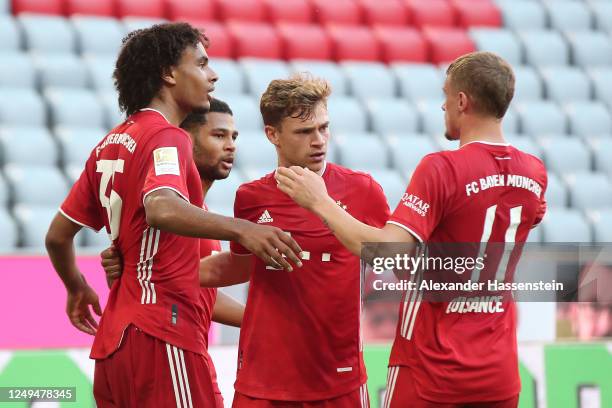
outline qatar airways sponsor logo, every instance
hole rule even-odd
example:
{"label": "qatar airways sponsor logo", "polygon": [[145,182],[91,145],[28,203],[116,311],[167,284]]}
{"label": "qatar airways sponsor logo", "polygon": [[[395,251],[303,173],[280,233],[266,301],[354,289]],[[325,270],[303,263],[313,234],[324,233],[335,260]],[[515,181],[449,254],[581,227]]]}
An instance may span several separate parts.
{"label": "qatar airways sponsor logo", "polygon": [[504,311],[502,300],[504,296],[487,296],[465,297],[461,296],[456,298],[449,302],[446,310],[446,314],[455,313],[461,314],[468,313],[503,313]]}
{"label": "qatar airways sponsor logo", "polygon": [[542,192],[542,186],[534,180],[526,176],[510,174],[505,175],[503,174],[496,174],[494,175],[490,175],[468,183],[465,186],[466,196],[470,196],[494,187],[504,187],[502,186],[521,188],[525,189],[535,194],[540,199]]}
{"label": "qatar airways sponsor logo", "polygon": [[416,212],[424,218],[427,214],[429,207],[430,209],[430,204],[422,200],[421,198],[414,194],[405,193],[400,201],[404,204],[403,205],[411,209]]}

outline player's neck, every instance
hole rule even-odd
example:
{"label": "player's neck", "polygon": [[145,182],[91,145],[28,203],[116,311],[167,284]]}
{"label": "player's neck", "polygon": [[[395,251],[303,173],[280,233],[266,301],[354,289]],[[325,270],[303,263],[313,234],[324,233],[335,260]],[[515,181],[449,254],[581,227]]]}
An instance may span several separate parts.
{"label": "player's neck", "polygon": [[507,143],[503,135],[503,129],[502,131],[501,121],[494,119],[480,118],[465,125],[461,131],[460,140],[460,147],[468,143],[479,141],[493,143]]}
{"label": "player's neck", "polygon": [[[281,157],[278,157],[278,167],[293,167],[291,166],[305,167],[300,165],[291,163]],[[325,171],[327,164],[325,161],[324,164],[321,168],[320,170],[316,171],[316,175],[322,176]]]}
{"label": "player's neck", "polygon": [[178,127],[187,115],[176,103],[174,100],[169,99],[162,96],[156,96],[151,102],[147,107],[147,108],[155,110],[161,112],[168,122],[173,125]]}
{"label": "player's neck", "polygon": [[205,178],[201,178],[201,182],[204,198],[206,197],[207,193],[210,189],[212,186],[214,182],[214,180],[207,179]]}

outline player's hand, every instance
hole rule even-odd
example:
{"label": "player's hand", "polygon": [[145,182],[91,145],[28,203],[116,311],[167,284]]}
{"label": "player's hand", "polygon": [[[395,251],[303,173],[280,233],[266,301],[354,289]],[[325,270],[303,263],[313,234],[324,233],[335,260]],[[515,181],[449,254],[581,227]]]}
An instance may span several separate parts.
{"label": "player's hand", "polygon": [[99,317],[102,314],[97,293],[86,283],[84,282],[77,290],[68,292],[66,312],[73,326],[74,326],[81,331],[94,336],[98,328],[98,324],[91,313],[90,306]]}
{"label": "player's hand", "polygon": [[328,198],[327,190],[323,178],[307,168],[293,166],[289,168],[279,167],[276,172],[275,176],[279,189],[288,195],[299,205],[309,210],[313,210],[317,204]]}
{"label": "player's hand", "polygon": [[242,232],[238,241],[240,244],[268,265],[278,269],[284,269],[290,272],[294,269],[288,261],[301,268],[302,264],[299,255],[302,251],[297,242],[286,233],[279,228],[268,226],[264,226],[248,222]]}
{"label": "player's hand", "polygon": [[106,277],[109,288],[111,287],[113,282],[121,276],[123,267],[121,258],[119,253],[112,244],[110,247],[104,250],[100,253],[101,259],[101,264],[106,274]]}

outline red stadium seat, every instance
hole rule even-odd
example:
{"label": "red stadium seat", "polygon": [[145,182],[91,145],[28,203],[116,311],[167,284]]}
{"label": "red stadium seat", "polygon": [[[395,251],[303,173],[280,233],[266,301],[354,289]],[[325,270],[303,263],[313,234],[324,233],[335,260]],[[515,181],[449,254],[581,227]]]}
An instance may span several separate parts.
{"label": "red stadium seat", "polygon": [[470,37],[464,29],[455,28],[433,27],[427,27],[422,30],[424,38],[428,42],[431,53],[431,62],[437,64],[450,62],[462,55],[477,50]]}
{"label": "red stadium seat", "polygon": [[308,23],[312,21],[313,12],[311,4],[308,0],[285,0],[281,1],[275,0],[263,0],[269,21],[274,22],[283,22]]}
{"label": "red stadium seat", "polygon": [[425,62],[429,61],[429,52],[428,45],[419,30],[409,27],[385,26],[374,26],[373,31],[380,44],[381,54],[381,58],[385,63],[400,62]]}
{"label": "red stadium seat", "polygon": [[213,0],[166,0],[167,8],[167,18],[174,21],[199,20],[205,21],[215,19],[215,5]]}
{"label": "red stadium seat", "polygon": [[365,22],[370,25],[407,25],[409,22],[409,14],[407,9],[401,0],[359,0],[362,9]]}
{"label": "red stadium seat", "polygon": [[332,59],[332,45],[325,30],[320,25],[308,24],[279,23],[277,27],[283,48],[283,55],[286,60],[299,59],[322,60],[328,60]]}
{"label": "red stadium seat", "polygon": [[153,18],[165,18],[165,4],[164,0],[116,0],[117,11],[117,15],[122,18],[122,17],[133,16]]}
{"label": "red stadium seat", "polygon": [[94,1],[88,0],[65,0],[65,10],[67,15],[73,15],[77,14],[82,15],[107,16],[115,16],[114,0],[98,0]]}
{"label": "red stadium seat", "polygon": [[232,39],[226,29],[225,25],[218,22],[205,21],[199,20],[184,19],[181,21],[186,21],[203,32],[210,41],[209,48],[206,50],[210,57],[217,58],[233,58],[234,56]]}
{"label": "red stadium seat", "polygon": [[44,14],[61,15],[65,13],[63,0],[12,0],[12,4],[11,7],[12,13],[16,15],[22,13],[35,13]]}
{"label": "red stadium seat", "polygon": [[234,45],[234,55],[236,58],[245,57],[252,57],[274,59],[282,59],[281,44],[280,39],[274,27],[265,23],[243,22],[228,22],[227,27]]}
{"label": "red stadium seat", "polygon": [[497,6],[490,0],[452,0],[451,3],[455,10],[458,24],[463,27],[479,26],[500,27],[503,25],[501,12]]}
{"label": "red stadium seat", "polygon": [[361,24],[362,20],[361,10],[358,3],[353,0],[311,0],[314,8],[314,15],[316,20],[323,25],[328,23],[354,25]]}
{"label": "red stadium seat", "polygon": [[447,0],[429,0],[425,1],[421,0],[404,0],[412,18],[413,24],[418,27],[429,26],[445,26],[447,27],[455,25],[455,12]]}
{"label": "red stadium seat", "polygon": [[344,60],[369,61],[374,61],[379,60],[380,56],[379,44],[370,28],[365,26],[352,26],[328,25],[327,30],[333,45],[333,50],[334,58],[338,61]]}
{"label": "red stadium seat", "polygon": [[218,14],[221,19],[225,21],[233,20],[240,21],[247,21],[256,22],[265,20],[265,11],[264,6],[261,0],[216,0],[217,4]]}

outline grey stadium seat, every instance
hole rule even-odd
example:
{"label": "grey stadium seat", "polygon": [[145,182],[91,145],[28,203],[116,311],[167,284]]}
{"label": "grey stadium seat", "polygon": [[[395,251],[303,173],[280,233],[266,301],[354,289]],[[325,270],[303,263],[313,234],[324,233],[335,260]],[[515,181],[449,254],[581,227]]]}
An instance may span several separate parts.
{"label": "grey stadium seat", "polygon": [[249,58],[243,58],[237,63],[241,66],[245,73],[249,93],[256,97],[258,100],[266,89],[271,81],[275,79],[287,79],[290,75],[290,71],[288,66],[284,61]]}
{"label": "grey stadium seat", "polygon": [[89,228],[83,228],[82,233],[84,236],[84,245],[88,248],[97,252],[98,252],[110,246],[111,242],[110,238],[104,227],[99,232],[95,232],[95,231]]}
{"label": "grey stadium seat", "polygon": [[594,161],[596,171],[604,172],[611,176],[612,176],[612,139],[609,134],[607,138],[599,138],[591,139],[590,141],[594,155]]}
{"label": "grey stadium seat", "polygon": [[19,29],[13,17],[9,15],[0,15],[0,52],[16,52],[20,50],[22,41]]}
{"label": "grey stadium seat", "polygon": [[604,33],[595,31],[582,31],[578,32],[572,32],[565,34],[571,47],[571,57],[574,64],[584,67],[603,66],[607,66],[612,65],[612,38]]}
{"label": "grey stadium seat", "polygon": [[112,91],[105,91],[98,94],[99,102],[100,100],[104,118],[104,127],[109,130],[112,129],[125,120],[125,115],[120,111],[118,103],[118,97],[116,92]]}
{"label": "grey stadium seat", "polygon": [[236,159],[235,163],[240,169],[251,168],[265,168],[271,170],[277,167],[277,157],[275,147],[267,139],[263,131],[256,134],[248,135],[249,132],[243,132],[237,142]]}
{"label": "grey stadium seat", "polygon": [[522,133],[532,135],[530,136],[539,137],[551,134],[567,134],[567,119],[563,112],[558,105],[553,102],[547,101],[533,101],[520,103],[515,106],[520,119],[521,129]]}
{"label": "grey stadium seat", "polygon": [[64,166],[68,166],[72,165],[83,168],[94,147],[104,138],[107,133],[103,128],[83,127],[72,127],[60,126],[55,128],[55,134],[60,144],[61,148]]}
{"label": "grey stadium seat", "polygon": [[0,207],[0,225],[2,225],[2,234],[0,234],[0,254],[5,254],[14,252],[17,245],[19,236],[18,233],[18,229],[17,225],[14,220],[5,208]]}
{"label": "grey stadium seat", "polygon": [[68,192],[68,185],[64,177],[56,167],[40,166],[22,166],[10,164],[5,167],[5,174],[12,187],[16,202],[33,205],[42,205],[58,207]]}
{"label": "grey stadium seat", "polygon": [[4,208],[10,204],[11,198],[10,193],[9,186],[3,175],[0,172],[0,208]]}
{"label": "grey stadium seat", "polygon": [[546,94],[547,98],[560,103],[589,100],[591,97],[591,84],[585,72],[578,68],[572,67],[561,66],[557,67],[549,67],[541,69],[541,74],[544,80]]}
{"label": "grey stadium seat", "polygon": [[[268,174],[272,172],[275,169],[268,167],[249,167],[241,169],[245,179],[245,182],[248,182],[259,179]],[[229,214],[234,213],[230,206],[230,210]],[[214,209],[211,208],[211,211],[216,212],[216,208]],[[220,210],[225,207],[219,207]],[[226,213],[221,213],[224,214]]]}
{"label": "grey stadium seat", "polygon": [[589,171],[591,167],[591,160],[590,153],[583,142],[577,138],[565,138],[556,136],[540,140],[543,148],[544,161],[548,170],[554,171],[558,174],[571,173],[583,171]]}
{"label": "grey stadium seat", "polygon": [[609,209],[605,209],[589,212],[588,217],[591,222],[594,232],[594,242],[602,243],[607,242],[607,243],[612,242],[612,209],[608,208]]}
{"label": "grey stadium seat", "polygon": [[612,206],[612,184],[609,177],[605,173],[583,172],[565,175],[565,180],[569,186],[570,194],[570,203],[572,207],[585,210],[599,209]]}
{"label": "grey stadium seat", "polygon": [[515,94],[513,99],[515,103],[542,99],[543,95],[543,81],[536,69],[530,66],[518,66],[513,68],[515,75]]}
{"label": "grey stadium seat", "polygon": [[401,96],[405,97],[415,102],[426,100],[438,100],[444,97],[442,89],[444,84],[444,80],[435,66],[428,64],[392,64],[391,68],[393,72],[398,78]]}
{"label": "grey stadium seat", "polygon": [[346,95],[348,92],[348,85],[347,80],[343,72],[340,68],[338,64],[332,62],[324,61],[298,60],[294,60],[289,64],[293,73],[309,73],[316,77],[322,78],[328,81],[332,88],[332,95],[337,96]]}
{"label": "grey stadium seat", "polygon": [[94,89],[104,91],[114,91],[114,86],[113,73],[115,66],[115,61],[116,57],[103,55],[88,55],[83,58],[84,67],[85,66]]}
{"label": "grey stadium seat", "polygon": [[610,112],[602,102],[573,102],[565,106],[565,110],[569,120],[570,133],[584,137],[603,136],[612,134],[612,117]]}
{"label": "grey stadium seat", "polygon": [[73,54],[43,54],[33,56],[33,62],[38,73],[40,86],[43,88],[52,87],[70,87],[83,88],[87,87],[89,82],[87,70],[81,59]]}
{"label": "grey stadium seat", "polygon": [[0,126],[0,146],[2,151],[3,161],[5,164],[12,163],[20,165],[32,165],[55,166],[59,163],[58,147],[52,136],[46,127],[8,126]]}
{"label": "grey stadium seat", "polygon": [[36,72],[32,60],[28,54],[17,52],[0,52],[0,87],[11,87],[34,88],[36,85]]}
{"label": "grey stadium seat", "polygon": [[215,84],[215,95],[240,94],[245,93],[245,80],[243,71],[236,61],[226,59],[212,59],[210,62],[210,67],[216,72],[220,79]]}
{"label": "grey stadium seat", "polygon": [[381,135],[385,135],[393,133],[399,134],[406,133],[415,133],[418,129],[419,125],[417,112],[415,107],[407,102],[403,99],[368,99],[365,103],[369,116],[372,131]]}
{"label": "grey stadium seat", "polygon": [[504,138],[512,145],[516,148],[522,151],[533,155],[539,158],[542,158],[542,150],[540,146],[534,141],[534,139],[524,135],[520,135],[507,133]]}
{"label": "grey stadium seat", "polygon": [[98,96],[92,91],[87,89],[65,88],[49,88],[44,91],[44,95],[49,107],[51,121],[54,126],[62,125],[69,126],[81,126],[104,127],[104,112]]}
{"label": "grey stadium seat", "polygon": [[515,110],[511,107],[509,107],[504,116],[502,121],[503,131],[510,134],[514,134],[519,132],[519,119],[518,115]]}
{"label": "grey stadium seat", "polygon": [[113,18],[86,16],[72,16],[71,20],[77,35],[78,48],[82,54],[107,54],[111,56],[116,57],[122,44],[122,40],[126,33],[125,28],[119,21]]}
{"label": "grey stadium seat", "polygon": [[329,99],[328,104],[328,110],[330,121],[330,127],[333,135],[341,133],[362,133],[366,131],[368,126],[367,119],[367,114],[360,102],[356,99],[348,97],[337,96]]}
{"label": "grey stadium seat", "polygon": [[543,3],[547,11],[552,28],[558,30],[587,30],[592,28],[593,24],[593,18],[586,2],[573,0],[557,0]]}
{"label": "grey stadium seat", "polygon": [[58,206],[33,205],[19,204],[14,208],[14,213],[17,220],[21,227],[21,244],[26,248],[40,250],[45,250],[45,237],[52,220],[58,212]]}
{"label": "grey stadium seat", "polygon": [[589,2],[589,4],[593,11],[593,14],[595,18],[595,24],[598,30],[606,31],[608,34],[612,34],[612,3],[607,0],[593,0]]}
{"label": "grey stadium seat", "polygon": [[75,45],[76,39],[74,29],[65,18],[61,17],[29,14],[21,14],[17,19],[23,30],[26,48],[31,51],[39,53],[73,53],[76,49]]}
{"label": "grey stadium seat", "polygon": [[426,102],[419,102],[416,106],[419,113],[422,126],[422,133],[425,133],[431,136],[440,136],[444,135],[446,128],[445,129],[444,113],[441,107],[442,107],[443,100],[434,100]]}
{"label": "grey stadium seat", "polygon": [[560,33],[550,30],[532,30],[522,32],[518,34],[523,44],[525,51],[525,60],[527,64],[537,66],[564,65],[569,64],[569,46]]}
{"label": "grey stadium seat", "polygon": [[237,129],[240,133],[249,132],[263,132],[263,124],[259,108],[259,99],[255,99],[253,96],[244,94],[234,94],[232,95],[219,95],[219,98],[226,102],[230,107],[233,112],[234,121]]}
{"label": "grey stadium seat", "polygon": [[168,21],[164,19],[151,18],[131,17],[126,17],[121,20],[125,26],[126,34],[135,30],[148,28],[156,24],[160,24]]}
{"label": "grey stadium seat", "polygon": [[545,199],[546,199],[548,208],[557,207],[566,207],[568,202],[568,190],[566,186],[560,179],[556,174],[548,172],[548,181],[547,188],[545,194]]}
{"label": "grey stadium seat", "polygon": [[521,0],[513,0],[509,1],[497,2],[502,14],[503,22],[506,27],[517,30],[524,29],[530,29],[545,28],[546,24],[546,12],[541,3],[537,1]]}
{"label": "grey stadium seat", "polygon": [[364,133],[351,133],[347,134],[337,134],[333,137],[339,164],[353,170],[362,171],[369,171],[375,169],[386,169],[389,165],[389,158],[387,149],[385,143],[379,138],[372,134]]}
{"label": "grey stadium seat", "polygon": [[599,67],[597,68],[592,68],[587,71],[593,83],[595,94],[595,98],[602,101],[607,104],[609,109],[612,109],[612,67]]}
{"label": "grey stadium seat", "polygon": [[378,182],[383,189],[389,206],[391,211],[393,211],[395,207],[399,202],[407,187],[407,183],[397,171],[389,169],[371,169],[369,172],[376,182]]}
{"label": "grey stadium seat", "polygon": [[344,62],[340,64],[348,79],[350,88],[352,95],[365,101],[370,98],[393,98],[397,95],[395,77],[385,64],[373,62]]}
{"label": "grey stadium seat", "polygon": [[438,150],[431,138],[426,135],[412,134],[411,135],[395,136],[388,137],[386,140],[391,156],[392,167],[396,169],[406,178],[412,173],[422,158],[426,155],[434,152]]}
{"label": "grey stadium seat", "polygon": [[0,122],[4,125],[15,125],[42,126],[46,125],[46,112],[44,102],[36,91],[32,89],[22,89],[0,88]]}
{"label": "grey stadium seat", "polygon": [[523,52],[521,43],[513,32],[505,29],[487,28],[472,28],[468,30],[470,36],[475,43],[478,51],[488,51],[493,52],[499,55],[512,65],[520,65],[522,62],[522,56]]}
{"label": "grey stadium seat", "polygon": [[580,211],[573,209],[567,209],[553,208],[548,210],[541,224],[543,238],[544,242],[579,242],[588,243],[592,241],[592,232],[589,225]]}
{"label": "grey stadium seat", "polygon": [[[236,190],[245,181],[239,171],[235,169],[233,169],[228,178],[223,180],[216,181],[206,195],[204,202],[209,206],[221,207],[224,206],[231,206],[234,202]],[[274,167],[270,167],[271,171]]]}

